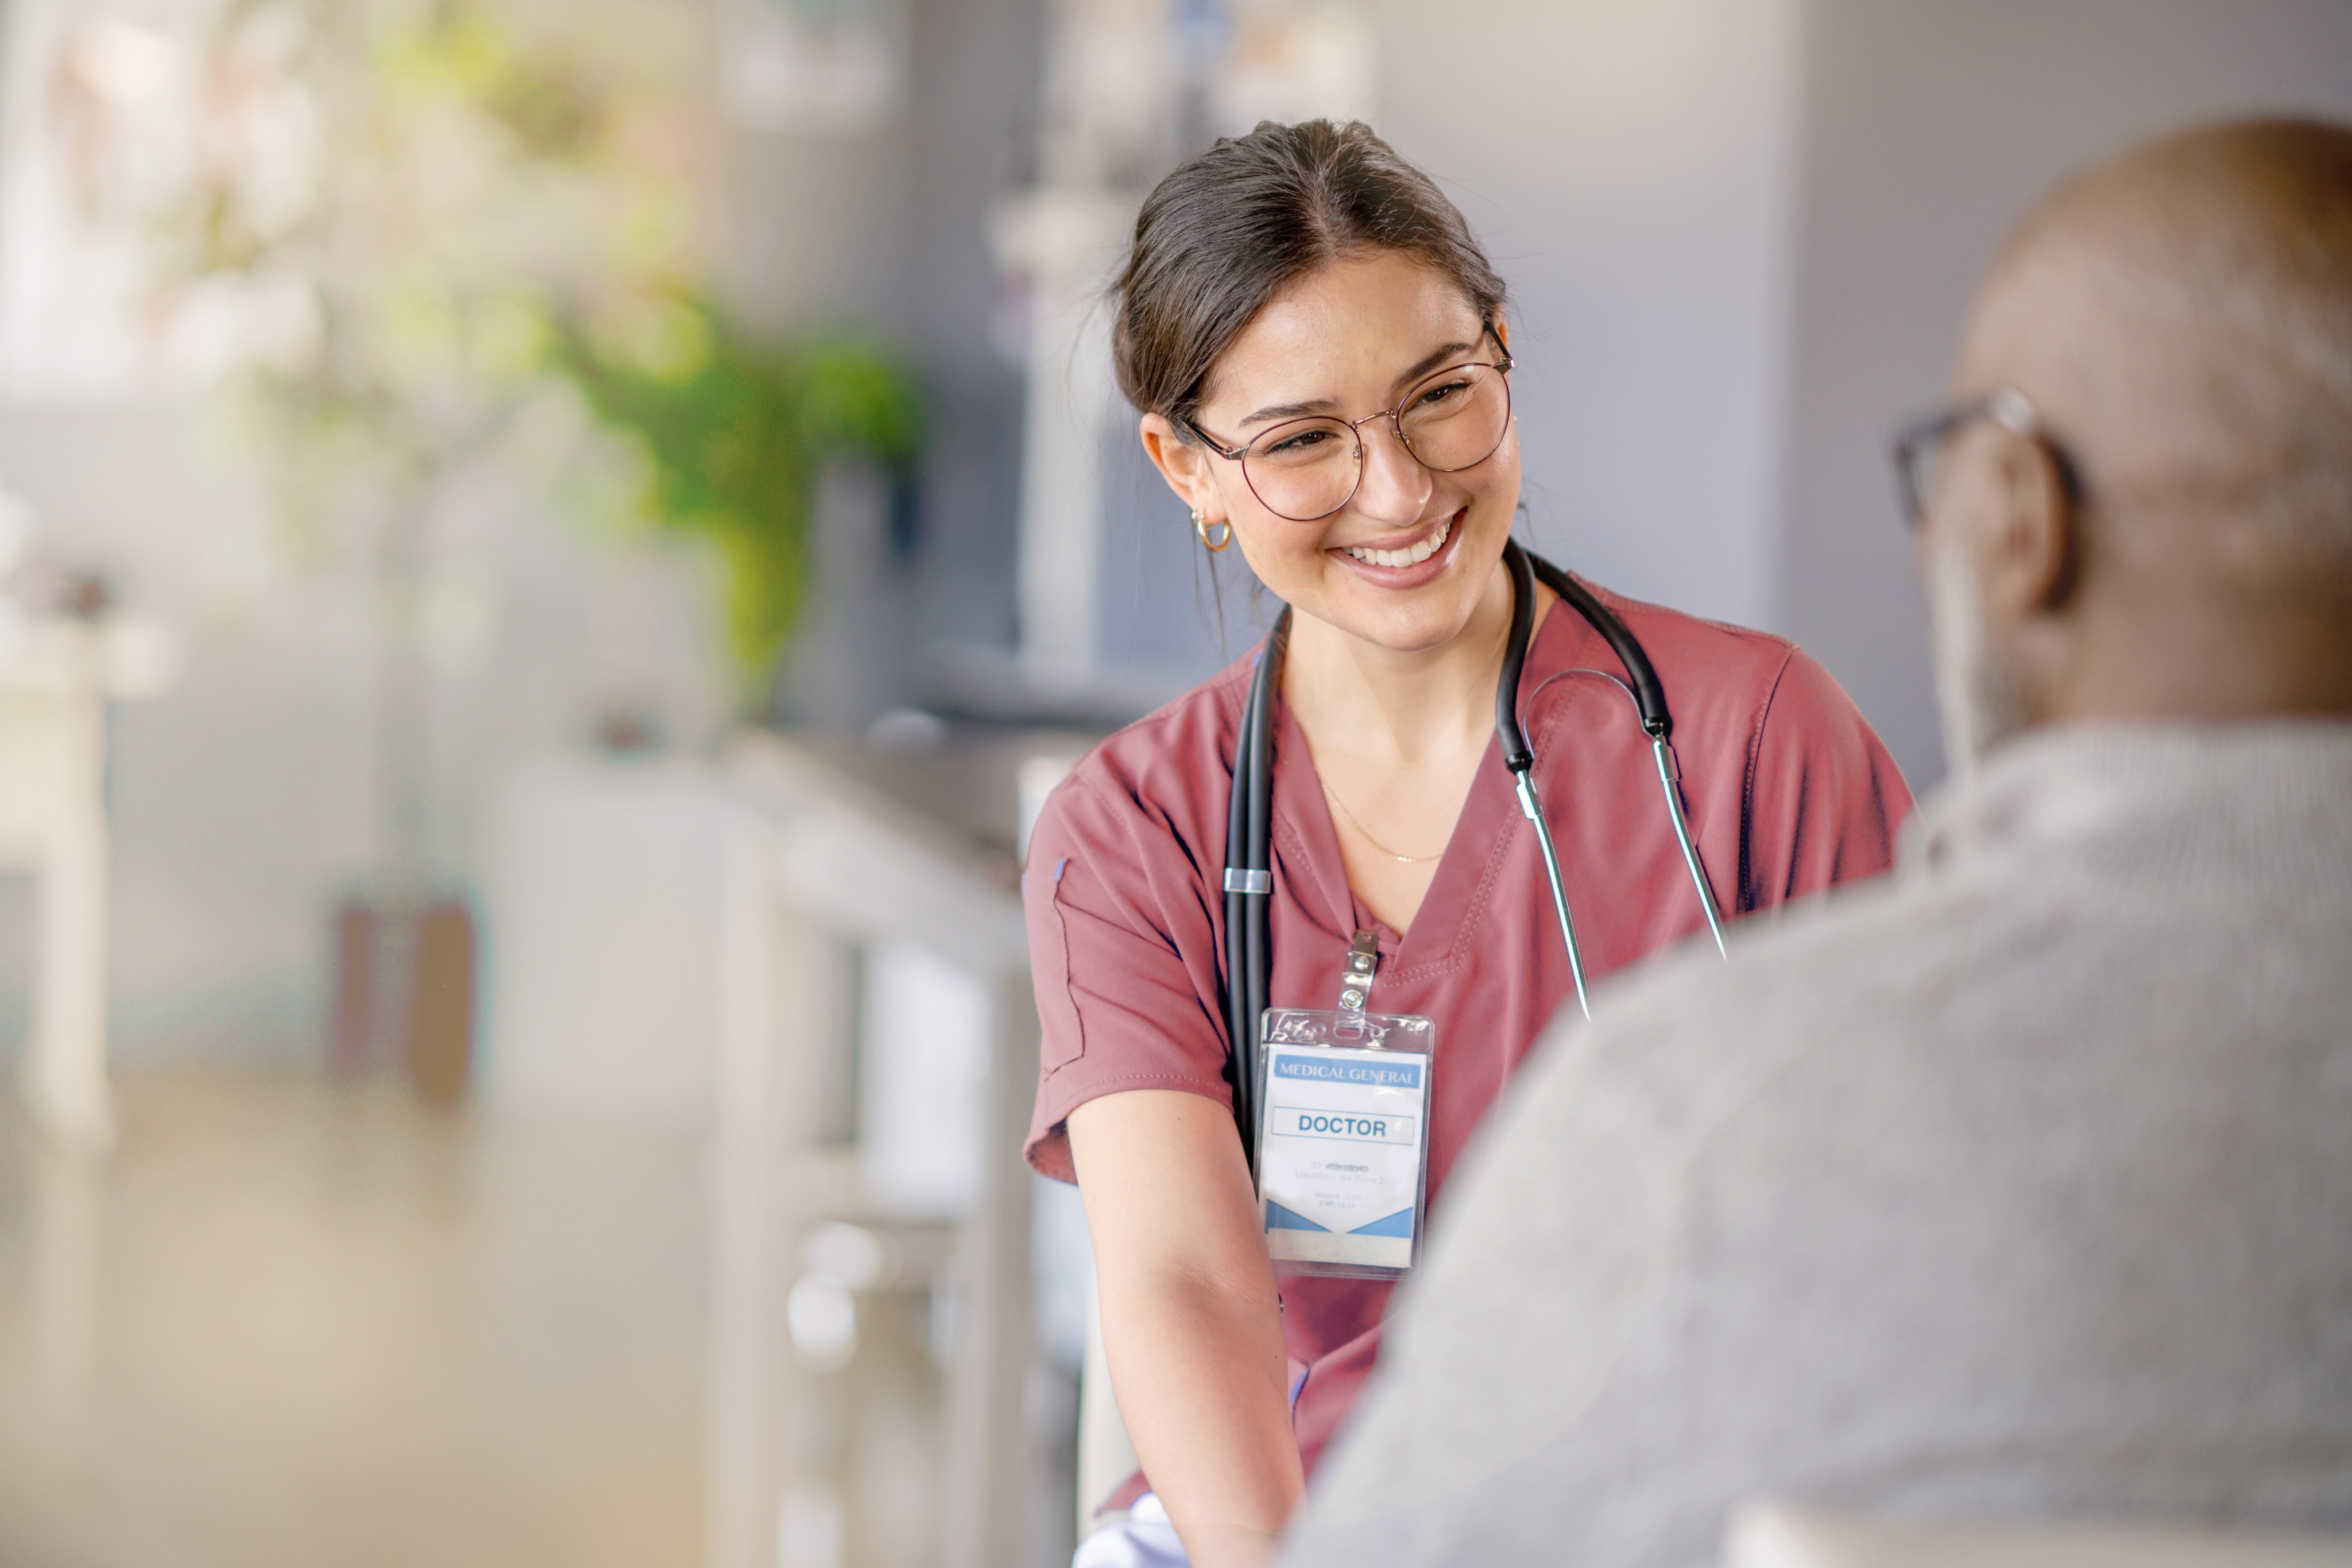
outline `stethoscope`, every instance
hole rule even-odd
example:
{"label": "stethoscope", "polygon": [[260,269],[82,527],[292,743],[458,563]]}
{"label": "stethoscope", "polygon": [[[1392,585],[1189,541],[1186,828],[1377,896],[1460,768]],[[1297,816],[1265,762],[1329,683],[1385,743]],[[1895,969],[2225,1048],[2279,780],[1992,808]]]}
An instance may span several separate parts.
{"label": "stethoscope", "polygon": [[[1518,802],[1535,830],[1580,1009],[1590,1018],[1585,976],[1555,847],[1532,774],[1534,758],[1519,718],[1519,682],[1533,631],[1535,581],[1539,580],[1581,615],[1614,651],[1631,683],[1622,683],[1651,742],[1673,831],[1720,955],[1725,945],[1717,905],[1691,839],[1676,787],[1679,776],[1669,744],[1673,722],[1661,683],[1641,643],[1621,620],[1574,578],[1511,540],[1502,552],[1514,591],[1512,620],[1496,692],[1496,728],[1504,763],[1513,776]],[[1272,954],[1266,906],[1270,893],[1270,707],[1286,646],[1291,612],[1286,606],[1269,636],[1254,675],[1236,746],[1223,883],[1226,914],[1228,1066],[1234,1074],[1234,1109],[1247,1159],[1255,1162],[1258,1059],[1257,1021],[1265,1012]]]}

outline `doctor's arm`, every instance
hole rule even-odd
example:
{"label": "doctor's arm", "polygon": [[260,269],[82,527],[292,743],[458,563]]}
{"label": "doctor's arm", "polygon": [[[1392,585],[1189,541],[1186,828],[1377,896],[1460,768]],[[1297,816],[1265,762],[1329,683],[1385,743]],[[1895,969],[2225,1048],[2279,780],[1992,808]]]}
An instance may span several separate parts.
{"label": "doctor's arm", "polygon": [[1094,1245],[1106,1350],[1122,1417],[1155,1492],[1167,1509],[1195,1568],[1240,1568],[1271,1559],[1278,1532],[1304,1492],[1303,1471],[1290,1418],[1287,1365],[1277,1295],[1234,1122],[1223,1106],[1202,1095],[1175,1091],[1129,1091],[1087,1101],[1067,1117],[1067,1136]]}

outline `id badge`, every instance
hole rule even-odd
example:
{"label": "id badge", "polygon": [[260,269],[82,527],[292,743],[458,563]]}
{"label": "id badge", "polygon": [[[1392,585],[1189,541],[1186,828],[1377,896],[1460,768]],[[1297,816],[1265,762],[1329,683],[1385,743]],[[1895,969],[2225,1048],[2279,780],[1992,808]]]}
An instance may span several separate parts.
{"label": "id badge", "polygon": [[1262,1223],[1271,1259],[1286,1272],[1393,1278],[1408,1273],[1418,1261],[1424,1207],[1434,1023],[1425,1017],[1318,1009],[1270,1009],[1263,1016],[1258,1173]]}

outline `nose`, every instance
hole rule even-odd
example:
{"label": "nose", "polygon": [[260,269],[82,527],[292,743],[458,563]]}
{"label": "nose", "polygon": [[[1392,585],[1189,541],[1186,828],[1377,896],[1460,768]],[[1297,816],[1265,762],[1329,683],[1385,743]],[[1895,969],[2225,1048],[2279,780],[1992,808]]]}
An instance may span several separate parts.
{"label": "nose", "polygon": [[1350,508],[1369,519],[1405,528],[1419,520],[1431,495],[1433,482],[1430,472],[1404,447],[1392,423],[1384,418],[1373,420],[1360,428],[1364,469]]}

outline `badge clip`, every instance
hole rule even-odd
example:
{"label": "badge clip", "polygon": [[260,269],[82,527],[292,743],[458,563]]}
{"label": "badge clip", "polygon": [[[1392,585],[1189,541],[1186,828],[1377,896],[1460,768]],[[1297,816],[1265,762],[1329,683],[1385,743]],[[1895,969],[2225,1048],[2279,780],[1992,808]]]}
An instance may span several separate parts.
{"label": "badge clip", "polygon": [[1357,1012],[1364,1011],[1378,960],[1377,940],[1370,931],[1357,931],[1345,961],[1338,1007],[1343,1011]]}

